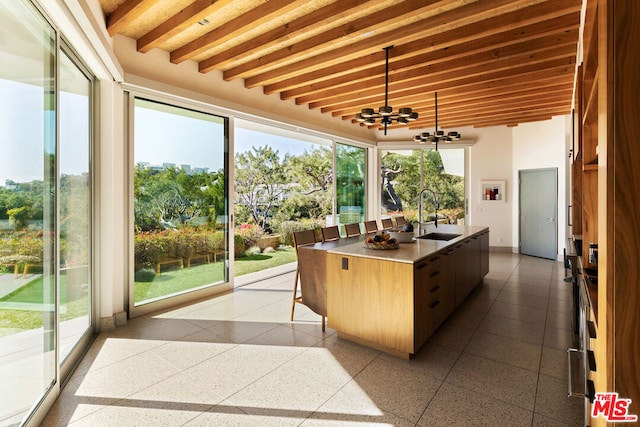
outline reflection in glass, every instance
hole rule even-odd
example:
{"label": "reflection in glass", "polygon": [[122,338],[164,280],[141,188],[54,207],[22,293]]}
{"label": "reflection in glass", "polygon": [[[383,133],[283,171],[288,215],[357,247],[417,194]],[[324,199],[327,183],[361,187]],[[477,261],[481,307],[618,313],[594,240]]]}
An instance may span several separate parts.
{"label": "reflection in glass", "polygon": [[0,263],[0,423],[4,425],[20,424],[54,383],[56,374],[55,339],[55,215],[55,125],[56,121],[55,98],[55,66],[56,36],[54,31],[30,4],[18,1],[0,2],[0,26],[10,42],[0,43],[0,126]]}
{"label": "reflection in glass", "polygon": [[63,360],[90,326],[90,283],[90,230],[91,200],[89,166],[90,128],[90,82],[65,53],[60,58],[59,167],[59,254],[60,330],[60,353]]}
{"label": "reflection in glass", "polygon": [[227,281],[228,231],[227,190],[225,176],[227,153],[225,118],[136,98],[134,117],[134,301],[136,305]]}
{"label": "reflection in glass", "polygon": [[[418,216],[418,194],[422,188],[427,188],[436,193],[438,201],[438,222],[457,223],[463,223],[464,213],[464,148],[453,148],[436,151],[431,149],[409,150],[381,150],[380,154],[381,174],[381,211],[383,217],[402,215],[410,222],[417,222]],[[434,221],[435,208],[433,203],[423,203],[423,221],[429,223]]]}
{"label": "reflection in glass", "polygon": [[336,145],[336,203],[338,218],[338,224],[363,223],[366,216],[366,194],[365,189],[366,185],[366,149],[338,143]]}

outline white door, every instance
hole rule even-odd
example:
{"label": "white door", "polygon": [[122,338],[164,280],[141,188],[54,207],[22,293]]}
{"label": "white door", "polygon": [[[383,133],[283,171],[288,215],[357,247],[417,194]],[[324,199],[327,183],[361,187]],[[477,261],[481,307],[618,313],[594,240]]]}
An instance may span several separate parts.
{"label": "white door", "polygon": [[520,202],[519,206],[520,252],[522,254],[551,259],[557,259],[557,173],[557,168],[546,169],[524,170],[519,171]]}

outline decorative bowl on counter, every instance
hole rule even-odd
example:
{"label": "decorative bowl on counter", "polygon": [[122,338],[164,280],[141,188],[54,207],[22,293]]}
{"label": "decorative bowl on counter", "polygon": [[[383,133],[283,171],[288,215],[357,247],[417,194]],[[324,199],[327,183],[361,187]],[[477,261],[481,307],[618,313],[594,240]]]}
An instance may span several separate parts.
{"label": "decorative bowl on counter", "polygon": [[388,235],[389,234],[391,238],[395,238],[399,243],[410,243],[415,242],[414,237],[414,232],[412,231],[405,231],[398,229],[393,229],[388,231]]}
{"label": "decorative bowl on counter", "polygon": [[364,246],[369,249],[384,250],[399,249],[399,242],[395,238],[391,237],[389,233],[382,231],[371,237],[368,237],[364,242]]}

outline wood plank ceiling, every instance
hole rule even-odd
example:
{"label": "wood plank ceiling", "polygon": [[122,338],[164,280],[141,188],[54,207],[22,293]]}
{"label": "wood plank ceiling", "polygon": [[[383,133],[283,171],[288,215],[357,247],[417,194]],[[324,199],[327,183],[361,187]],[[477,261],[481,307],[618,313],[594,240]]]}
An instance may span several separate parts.
{"label": "wood plank ceiling", "polygon": [[412,129],[430,130],[435,126],[434,92],[438,92],[438,128],[477,127],[500,125],[515,126],[520,123],[543,120],[570,113],[580,17],[581,0],[235,0],[100,0],[110,35],[120,34],[136,40],[138,50],[143,53],[155,48],[170,52],[170,62],[197,61],[202,74],[220,69],[225,80],[243,79],[247,88],[262,87],[266,94],[279,93],[281,100],[293,100],[302,108],[318,109],[336,120],[350,120],[357,126],[364,126],[353,118],[363,108],[384,106],[385,70],[385,46],[394,46],[389,52],[389,104],[394,108],[411,107],[420,117],[408,125]]}

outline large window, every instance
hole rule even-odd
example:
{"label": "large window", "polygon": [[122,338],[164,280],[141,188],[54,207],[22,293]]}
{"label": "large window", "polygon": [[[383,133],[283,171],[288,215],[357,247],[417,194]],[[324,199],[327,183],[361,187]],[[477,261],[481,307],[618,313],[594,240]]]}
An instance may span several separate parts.
{"label": "large window", "polygon": [[331,141],[320,137],[249,121],[237,119],[235,130],[235,178],[234,182],[235,198],[234,210],[236,243],[235,277],[294,262],[296,258],[292,238],[294,231],[317,228],[325,225],[328,219],[332,219],[332,199],[333,167]]}
{"label": "large window", "polygon": [[91,201],[90,152],[91,82],[65,52],[60,54],[59,150],[59,263],[60,319],[60,351],[62,359],[66,358],[74,347],[91,326]]}
{"label": "large window", "polygon": [[0,274],[0,425],[18,425],[23,423],[59,380],[57,362],[68,367],[74,362],[68,358],[71,351],[91,329],[90,215],[91,208],[89,167],[91,80],[81,72],[69,55],[62,51],[55,30],[28,1],[0,1],[0,95]]}
{"label": "large window", "polygon": [[437,220],[442,223],[462,223],[465,215],[464,206],[465,195],[464,180],[464,148],[429,150],[380,150],[381,214],[385,216],[404,215],[409,221],[418,222],[418,195],[422,189],[428,190],[423,194],[422,213],[423,223],[434,223],[437,205]]}
{"label": "large window", "polygon": [[134,141],[134,306],[228,281],[228,245],[227,148],[228,122],[226,118],[143,99],[136,98],[133,117]]}
{"label": "large window", "polygon": [[340,143],[336,143],[335,154],[336,158],[335,162],[336,188],[336,209],[338,224],[361,223],[366,219],[366,149]]}

